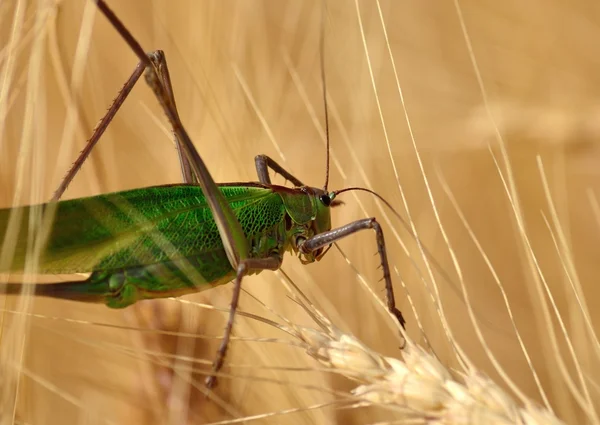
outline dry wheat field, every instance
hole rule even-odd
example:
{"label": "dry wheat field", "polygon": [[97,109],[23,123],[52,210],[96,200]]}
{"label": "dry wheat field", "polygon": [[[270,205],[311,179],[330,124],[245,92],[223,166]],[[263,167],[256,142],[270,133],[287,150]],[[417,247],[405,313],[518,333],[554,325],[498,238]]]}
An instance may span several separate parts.
{"label": "dry wheat field", "polygon": [[[344,206],[333,211],[333,226],[374,215],[384,228],[398,304],[408,322],[403,335],[386,310],[374,235],[367,231],[343,240],[319,262],[305,266],[288,254],[281,270],[246,278],[230,352],[217,389],[207,397],[203,381],[223,331],[231,293],[231,284],[181,298],[141,302],[124,310],[28,296],[0,296],[0,424],[553,424],[600,424],[600,345],[597,333],[600,224],[600,7],[595,1],[389,0],[111,0],[107,1],[146,50],[165,50],[182,121],[217,182],[256,181],[253,156],[267,153],[310,186],[322,187],[325,176],[325,120],[320,64],[320,38],[323,30],[331,147],[331,189],[360,185],[376,191],[391,203],[400,217],[368,193],[343,194]],[[91,0],[0,0],[0,208],[47,201],[138,61]],[[141,79],[64,197],[71,198],[182,181],[172,136],[159,104]],[[39,279],[64,280],[82,277],[60,275]],[[0,262],[9,262],[6,238]]]}

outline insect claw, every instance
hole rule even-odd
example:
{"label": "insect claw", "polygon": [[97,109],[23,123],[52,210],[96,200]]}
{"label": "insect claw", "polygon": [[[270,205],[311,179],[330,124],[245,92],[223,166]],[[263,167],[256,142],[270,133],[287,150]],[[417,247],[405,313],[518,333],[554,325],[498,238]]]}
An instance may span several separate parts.
{"label": "insect claw", "polygon": [[[396,318],[404,330],[405,328],[406,330],[405,324],[407,323],[406,322],[401,312],[398,308],[394,307],[392,313]],[[406,339],[402,347],[400,348],[403,349],[406,345]]]}

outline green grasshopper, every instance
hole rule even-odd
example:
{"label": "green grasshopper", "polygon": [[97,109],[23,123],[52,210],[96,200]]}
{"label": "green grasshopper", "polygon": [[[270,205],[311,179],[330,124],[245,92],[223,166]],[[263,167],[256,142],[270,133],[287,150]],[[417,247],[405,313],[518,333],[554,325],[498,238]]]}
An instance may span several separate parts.
{"label": "green grasshopper", "polygon": [[[362,219],[332,230],[330,208],[340,205],[337,195],[352,190],[372,191],[361,188],[349,188],[328,192],[329,160],[329,135],[327,130],[327,170],[324,189],[307,186],[266,155],[254,158],[259,182],[216,184],[190,139],[178,115],[166,60],[162,50],[147,54],[103,0],[94,0],[98,7],[136,54],[140,61],[55,193],[51,203],[0,210],[0,240],[7,234],[10,215],[14,212],[22,213],[13,261],[5,272],[24,271],[29,245],[28,232],[32,213],[55,209],[46,243],[41,252],[38,271],[43,274],[70,273],[92,273],[86,280],[35,285],[34,295],[86,302],[103,303],[112,308],[124,308],[140,300],[176,296],[201,291],[234,280],[230,312],[223,337],[206,384],[210,388],[216,384],[216,374],[224,363],[244,276],[264,271],[281,268],[284,252],[293,251],[304,264],[319,261],[335,241],[365,229],[374,229],[386,287],[387,307],[404,328],[405,320],[396,306],[382,229],[375,218]],[[170,123],[175,136],[184,183],[144,188],[64,201],[59,200],[127,96],[143,73]],[[24,283],[0,284],[0,293],[17,294],[23,290]],[[271,184],[269,168],[293,184],[293,188]],[[328,124],[326,97],[324,95],[326,127]],[[324,70],[322,66],[324,93],[325,87]]]}

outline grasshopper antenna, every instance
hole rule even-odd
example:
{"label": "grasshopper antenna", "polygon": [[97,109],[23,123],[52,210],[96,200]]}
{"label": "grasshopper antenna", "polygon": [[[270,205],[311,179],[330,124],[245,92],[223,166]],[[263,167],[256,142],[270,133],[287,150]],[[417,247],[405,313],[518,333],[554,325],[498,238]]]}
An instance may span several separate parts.
{"label": "grasshopper antenna", "polygon": [[326,8],[326,1],[324,0],[322,4],[321,24],[320,43],[320,63],[322,84],[323,100],[325,119],[326,150],[326,173],[325,178],[324,191],[327,192],[329,180],[330,158],[330,146],[329,123],[327,99],[327,92],[325,70],[324,42],[325,38],[324,34],[325,30]]}

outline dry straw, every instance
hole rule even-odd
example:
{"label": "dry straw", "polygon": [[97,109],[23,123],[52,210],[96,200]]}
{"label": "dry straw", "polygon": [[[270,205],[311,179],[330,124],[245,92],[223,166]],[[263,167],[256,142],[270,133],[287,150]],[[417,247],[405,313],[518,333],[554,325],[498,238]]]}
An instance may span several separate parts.
{"label": "dry straw", "polygon": [[494,382],[476,370],[456,374],[460,380],[444,367],[437,358],[406,337],[401,359],[384,356],[370,349],[355,337],[340,330],[324,315],[305,299],[301,301],[296,299],[319,327],[313,328],[290,324],[286,330],[304,344],[306,353],[332,371],[360,383],[351,391],[354,407],[372,406],[385,407],[397,413],[398,423],[457,424],[563,424],[552,413],[533,402],[520,406]]}

